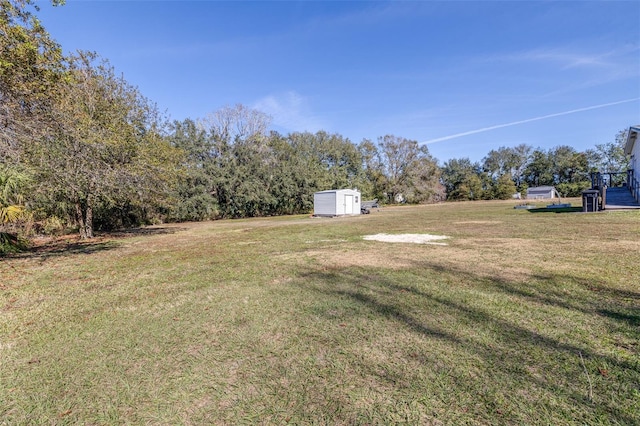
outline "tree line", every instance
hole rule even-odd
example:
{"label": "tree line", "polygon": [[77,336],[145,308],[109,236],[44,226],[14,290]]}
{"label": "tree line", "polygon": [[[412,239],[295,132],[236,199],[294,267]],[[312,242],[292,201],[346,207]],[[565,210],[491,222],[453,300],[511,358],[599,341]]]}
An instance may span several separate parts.
{"label": "tree line", "polygon": [[[618,132],[613,142],[598,144],[592,149],[580,152],[570,146],[563,145],[546,150],[522,144],[515,147],[503,147],[489,152],[481,162],[471,162],[468,158],[452,159],[444,163],[441,169],[442,181],[446,188],[447,200],[507,199],[518,193],[525,195],[527,188],[541,186],[555,186],[560,194],[567,197],[580,196],[582,191],[589,188],[591,184],[591,172],[606,171],[613,172],[626,171],[629,165],[629,158],[624,153],[624,146],[626,139],[626,130]],[[624,177],[618,176],[619,181],[611,184],[621,184]]]}
{"label": "tree line", "polygon": [[308,213],[313,207],[313,192],[335,188],[358,188],[364,197],[390,201],[401,195],[405,201],[415,203],[435,201],[443,197],[436,160],[415,141],[390,135],[379,138],[376,143],[366,140],[357,145],[340,135],[323,132],[296,132],[284,135],[268,130],[269,119],[265,114],[239,105],[222,109],[203,120],[195,121],[190,119],[172,123],[172,130],[167,139],[172,146],[180,149],[185,155],[181,168],[184,174],[177,186],[178,203],[166,213],[169,220],[196,220]]}
{"label": "tree line", "polygon": [[523,145],[491,151],[480,164],[464,158],[449,160],[441,167],[425,146],[416,141],[390,134],[356,144],[340,135],[322,131],[281,134],[270,130],[270,118],[264,113],[239,105],[223,108],[203,118],[170,121],[155,104],[115,72],[109,63],[91,51],[65,55],[35,16],[33,0],[0,0],[0,253],[20,244],[18,236],[35,232],[54,233],[70,227],[77,230],[82,238],[92,238],[95,229],[104,230],[168,221],[188,221],[307,213],[312,210],[313,192],[339,188],[358,188],[366,200],[375,198],[384,203],[424,203],[441,201],[507,198],[529,186],[556,185],[562,194],[574,195],[587,185],[589,171],[603,165],[619,167],[626,159],[620,154],[622,134],[614,143],[601,145],[583,154],[566,145],[546,152]]}

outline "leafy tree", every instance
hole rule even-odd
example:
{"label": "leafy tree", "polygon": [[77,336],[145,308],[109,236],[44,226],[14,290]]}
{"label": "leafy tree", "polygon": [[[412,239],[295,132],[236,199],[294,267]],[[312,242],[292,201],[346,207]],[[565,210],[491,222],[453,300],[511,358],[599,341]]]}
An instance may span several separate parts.
{"label": "leafy tree", "polygon": [[569,146],[559,146],[546,152],[540,149],[536,149],[533,153],[530,161],[525,171],[526,183],[530,186],[554,185],[559,192],[566,196],[579,196],[583,190],[590,186],[590,182],[588,170],[587,154],[579,152]]}
{"label": "leafy tree", "polygon": [[371,141],[366,138],[357,146],[362,162],[364,177],[364,181],[359,188],[364,199],[376,199],[381,202],[385,200],[385,189],[386,179],[384,174],[383,165],[377,146]]}
{"label": "leafy tree", "polygon": [[207,139],[206,165],[205,170],[210,180],[210,195],[216,199],[217,211],[220,217],[239,217],[258,216],[270,214],[272,201],[269,194],[270,189],[268,169],[272,161],[266,133],[270,118],[262,112],[248,108],[240,104],[233,107],[225,107],[211,114],[199,123],[200,127],[206,131]]}
{"label": "leafy tree", "polygon": [[496,181],[494,185],[493,194],[493,198],[505,200],[512,198],[513,194],[517,192],[516,186],[509,172],[500,176]]}
{"label": "leafy tree", "polygon": [[576,151],[573,147],[567,146],[559,146],[549,151],[549,155],[552,166],[552,171],[554,178],[554,184],[560,194],[571,197],[580,196],[582,191],[590,187],[591,183],[588,171],[588,167],[587,154]]}
{"label": "leafy tree", "polygon": [[552,165],[552,171],[554,178],[554,184],[567,183],[574,183],[588,180],[588,165],[586,155],[577,151],[572,147],[568,146],[559,146],[549,151],[549,159]]}
{"label": "leafy tree", "polygon": [[531,146],[524,144],[520,144],[515,147],[511,148],[513,153],[511,168],[511,174],[517,188],[521,192],[526,192],[525,172],[531,158],[531,154],[533,150]]}
{"label": "leafy tree", "polygon": [[[617,132],[614,141],[596,145],[594,149],[586,151],[589,172],[626,172],[630,166],[630,157],[624,153],[628,129]],[[618,185],[626,180],[626,174],[612,175],[613,182],[609,182],[610,185]]]}
{"label": "leafy tree", "polygon": [[272,132],[269,137],[269,145],[272,151],[274,160],[273,164],[270,168],[271,186],[270,186],[274,201],[273,214],[292,214],[309,212],[313,207],[313,193],[318,190],[319,168],[311,156],[311,134],[294,134],[286,136],[281,135],[276,132]]}
{"label": "leafy tree", "polygon": [[548,154],[542,149],[538,148],[532,152],[530,161],[525,170],[525,182],[529,187],[533,187],[549,185],[554,185],[553,166]]}
{"label": "leafy tree", "polygon": [[474,200],[484,198],[483,184],[480,175],[480,167],[477,163],[473,163],[467,158],[452,159],[444,163],[441,180],[446,190],[446,194],[447,200]]}
{"label": "leafy tree", "polygon": [[510,148],[505,147],[501,147],[497,150],[491,150],[483,160],[483,170],[490,178],[494,180],[508,173],[510,174],[513,168],[515,168],[517,160],[514,153]]}
{"label": "leafy tree", "polygon": [[176,221],[196,221],[216,218],[219,214],[217,201],[213,194],[213,167],[215,167],[211,141],[206,132],[191,119],[187,119],[182,122],[177,121],[173,123],[173,130],[168,139],[172,146],[184,152],[184,161],[182,165],[184,176],[177,184],[177,201],[169,211],[169,219]]}
{"label": "leafy tree", "polygon": [[481,175],[476,173],[476,174],[467,175],[463,180],[460,185],[456,192],[452,195],[458,199],[465,200],[478,200],[487,198],[487,194],[486,185],[481,178]]}
{"label": "leafy tree", "polygon": [[212,138],[220,144],[231,145],[238,141],[245,141],[265,136],[271,119],[268,115],[258,110],[247,107],[241,104],[236,104],[234,107],[226,106],[210,114],[204,119],[200,121],[201,127],[207,129]]}
{"label": "leafy tree", "polygon": [[[64,75],[65,68],[61,48],[49,35],[33,13],[33,9],[37,9],[33,0],[0,0],[0,153],[5,161],[18,161],[20,154],[20,141],[37,139],[47,132],[49,115],[44,113],[50,106],[51,93]],[[54,5],[63,4],[61,0],[53,0]]]}
{"label": "leafy tree", "polygon": [[323,179],[319,182],[322,189],[353,188],[359,187],[364,181],[364,175],[361,155],[356,146],[340,135],[336,134],[330,134],[323,131],[319,131],[314,136],[314,146],[315,156],[320,162]]}
{"label": "leafy tree", "polygon": [[271,156],[262,145],[255,140],[236,141],[232,147],[221,175],[216,190],[219,204],[224,217],[247,217],[266,216],[272,214],[272,210],[275,200],[271,191],[273,175],[270,170]]}
{"label": "leafy tree", "polygon": [[430,155],[426,146],[421,146],[415,141],[391,135],[387,135],[378,139],[378,145],[382,166],[386,180],[386,191],[388,200],[394,202],[400,197],[411,203],[418,203],[439,200],[444,191],[439,181],[440,173],[436,160]]}
{"label": "leafy tree", "polygon": [[483,169],[492,182],[492,186],[496,185],[499,178],[506,174],[510,174],[518,190],[522,190],[522,186],[524,182],[524,173],[528,164],[532,149],[529,145],[521,144],[515,147],[501,147],[496,150],[491,150],[483,160]]}
{"label": "leafy tree", "polygon": [[82,238],[93,237],[94,213],[98,207],[105,218],[113,217],[113,210],[119,211],[122,218],[136,211],[133,215],[145,216],[152,207],[164,204],[175,180],[175,165],[179,154],[161,136],[163,124],[154,106],[123,79],[116,77],[113,70],[106,61],[101,61],[93,54],[82,53],[69,59],[68,78],[60,85],[51,114],[54,125],[48,136],[23,147],[27,160],[36,172],[36,179],[42,183],[38,194],[51,203],[66,202],[72,209]]}
{"label": "leafy tree", "polygon": [[[314,134],[308,132],[288,134],[285,138],[273,132],[270,138],[274,164],[271,166],[273,197],[279,207],[275,210],[277,214],[309,212],[313,206],[313,193],[321,190],[341,188],[358,188],[362,190],[367,187],[367,181],[363,167],[362,155],[356,146],[346,139],[339,135],[321,131]],[[365,189],[362,194],[367,194]]]}
{"label": "leafy tree", "polygon": [[617,133],[614,141],[595,145],[595,149],[588,151],[588,162],[590,170],[605,172],[619,172],[626,171],[629,166],[630,158],[624,152],[628,129]]}

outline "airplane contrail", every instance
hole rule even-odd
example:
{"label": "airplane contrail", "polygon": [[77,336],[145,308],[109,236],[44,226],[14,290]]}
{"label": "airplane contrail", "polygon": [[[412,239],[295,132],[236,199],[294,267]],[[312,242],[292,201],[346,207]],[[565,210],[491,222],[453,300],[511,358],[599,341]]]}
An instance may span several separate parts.
{"label": "airplane contrail", "polygon": [[474,130],[433,139],[423,142],[423,144],[430,144],[444,141],[460,137],[479,133],[501,128],[512,126],[545,119],[555,117],[606,107],[640,100],[640,98],[635,98],[603,104],[557,113],[542,116],[503,124],[496,125],[489,127]]}

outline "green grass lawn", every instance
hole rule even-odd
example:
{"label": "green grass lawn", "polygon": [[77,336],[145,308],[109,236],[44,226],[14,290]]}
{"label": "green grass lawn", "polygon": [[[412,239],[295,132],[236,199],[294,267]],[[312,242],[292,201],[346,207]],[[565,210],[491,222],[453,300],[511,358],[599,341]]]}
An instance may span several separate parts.
{"label": "green grass lawn", "polygon": [[[69,241],[0,260],[0,424],[442,424],[446,425],[479,424],[640,424],[640,212],[574,213],[540,213],[513,209],[515,202],[471,202],[385,208],[360,217],[320,219],[303,216],[166,225],[83,243]],[[380,233],[424,233],[449,236],[446,246],[366,241],[362,236]]]}

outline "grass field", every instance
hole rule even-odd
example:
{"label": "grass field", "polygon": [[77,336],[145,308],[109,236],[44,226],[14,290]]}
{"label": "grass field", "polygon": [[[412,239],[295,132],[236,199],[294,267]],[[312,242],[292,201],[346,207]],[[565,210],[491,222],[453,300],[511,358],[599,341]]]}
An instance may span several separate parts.
{"label": "grass field", "polygon": [[[70,240],[42,246],[29,253],[0,260],[0,424],[420,424],[424,425],[529,424],[640,424],[640,212],[578,213],[547,213],[513,209],[514,202],[470,202],[411,207],[389,207],[360,217],[319,219],[303,216],[167,225],[101,238],[88,244]],[[364,235],[377,234],[424,233],[448,236],[447,245],[392,243],[363,240]]]}

